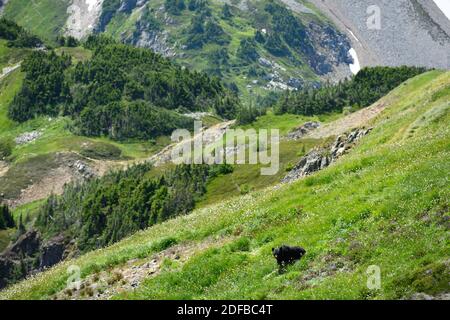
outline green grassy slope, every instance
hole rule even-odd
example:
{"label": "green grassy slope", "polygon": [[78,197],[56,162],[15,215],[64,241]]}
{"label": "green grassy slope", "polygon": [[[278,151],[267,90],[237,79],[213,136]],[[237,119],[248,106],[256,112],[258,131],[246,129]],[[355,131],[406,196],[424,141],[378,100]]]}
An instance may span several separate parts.
{"label": "green grassy slope", "polygon": [[31,30],[35,34],[44,39],[53,41],[59,35],[63,33],[63,29],[67,19],[67,9],[71,1],[67,0],[60,0],[56,1],[52,0],[14,0],[7,3],[4,12],[4,16],[15,21],[20,25],[28,30]]}
{"label": "green grassy slope", "polygon": [[[260,175],[263,165],[235,165],[232,173],[214,178],[207,186],[207,191],[196,207],[201,207],[215,203],[229,198],[265,188],[269,185],[277,184],[298,161],[298,159],[311,149],[324,143],[323,139],[311,139],[289,140],[282,138],[279,148],[280,154],[280,169],[276,175],[270,176],[264,176]],[[288,114],[280,115],[275,115],[269,111],[268,114],[259,117],[254,123],[239,127],[245,130],[252,128],[256,130],[263,129],[278,129],[283,138],[293,129],[298,127],[308,121],[319,121],[324,124],[343,116],[340,114],[331,114],[309,117]]]}
{"label": "green grassy slope", "polygon": [[8,40],[0,39],[0,73],[4,67],[11,67],[22,61],[25,56],[30,52],[30,49],[22,48],[11,48],[7,46],[7,45]]}
{"label": "green grassy slope", "polygon": [[[151,141],[134,141],[116,142],[104,137],[93,138],[76,135],[70,130],[73,121],[68,117],[56,117],[56,118],[41,116],[22,123],[13,122],[8,116],[8,108],[14,97],[19,91],[22,85],[24,75],[19,68],[0,80],[0,139],[13,140],[22,135],[36,130],[42,132],[41,136],[33,142],[21,145],[15,145],[10,156],[6,159],[11,169],[6,175],[0,178],[0,192],[7,197],[17,195],[31,184],[31,180],[38,181],[45,176],[48,168],[57,165],[51,161],[58,152],[72,152],[94,158],[85,153],[87,146],[91,149],[96,150],[107,148],[120,150],[121,154],[120,158],[102,159],[103,160],[125,160],[144,159],[157,152],[170,142],[170,138],[163,136]],[[6,42],[0,40],[0,53],[6,53],[0,56],[0,69],[5,66],[12,66],[21,61],[31,51],[27,49],[15,48],[7,48]],[[91,56],[91,51],[81,48],[70,48],[62,47],[55,50],[59,54],[65,53],[71,55],[74,63],[87,59]]]}
{"label": "green grassy slope", "polygon": [[[123,293],[115,298],[150,299],[186,298],[191,299],[225,298],[276,299],[372,299],[409,297],[414,292],[436,294],[449,291],[449,275],[448,268],[450,241],[448,233],[450,152],[450,73],[432,71],[408,81],[383,99],[389,106],[373,123],[375,129],[349,154],[330,167],[312,176],[294,183],[247,194],[219,204],[197,210],[193,213],[150,228],[107,248],[87,254],[75,260],[63,262],[52,269],[20,283],[0,293],[1,299],[45,299],[64,289],[68,276],[66,269],[72,265],[80,266],[82,277],[120,265],[131,259],[147,260],[162,247],[160,243],[170,237],[170,243],[204,243],[203,249],[184,263],[176,261],[166,262],[162,271],[153,277],[149,277],[136,291]],[[281,275],[276,272],[276,264],[271,255],[271,248],[283,243],[303,245],[308,252],[302,261],[290,267]],[[367,289],[367,267],[375,264],[381,268],[381,289],[373,291]],[[214,248],[207,243],[217,243]]]}

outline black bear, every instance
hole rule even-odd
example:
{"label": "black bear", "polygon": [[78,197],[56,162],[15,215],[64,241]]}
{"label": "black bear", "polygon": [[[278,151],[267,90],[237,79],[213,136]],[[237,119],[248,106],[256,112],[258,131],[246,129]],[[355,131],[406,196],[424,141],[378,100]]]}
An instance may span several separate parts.
{"label": "black bear", "polygon": [[289,264],[291,264],[299,260],[306,254],[306,250],[300,247],[292,247],[284,245],[280,246],[282,247],[276,248],[272,248],[272,253],[277,261],[278,265],[281,267],[283,267]]}

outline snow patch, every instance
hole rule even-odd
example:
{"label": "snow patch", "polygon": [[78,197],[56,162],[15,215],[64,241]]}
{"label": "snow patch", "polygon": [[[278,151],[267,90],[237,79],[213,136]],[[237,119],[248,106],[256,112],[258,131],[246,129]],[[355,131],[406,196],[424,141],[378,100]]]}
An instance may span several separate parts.
{"label": "snow patch", "polygon": [[433,0],[435,3],[448,19],[450,20],[450,1],[448,0]]}
{"label": "snow patch", "polygon": [[97,0],[86,0],[86,4],[88,5],[88,11],[90,12],[99,6],[103,1]]}
{"label": "snow patch", "polygon": [[360,41],[350,29],[347,29],[348,31],[355,40],[359,43]]}
{"label": "snow patch", "polygon": [[349,65],[351,71],[355,76],[361,69],[361,68],[359,60],[355,49],[353,48],[352,47],[349,51],[349,52],[353,59],[354,63]]}

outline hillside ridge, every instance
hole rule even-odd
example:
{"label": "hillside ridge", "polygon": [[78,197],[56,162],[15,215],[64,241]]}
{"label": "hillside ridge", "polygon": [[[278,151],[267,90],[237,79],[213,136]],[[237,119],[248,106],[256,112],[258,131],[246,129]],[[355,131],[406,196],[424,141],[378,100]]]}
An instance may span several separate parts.
{"label": "hillside ridge", "polygon": [[[316,174],[288,185],[278,185],[197,210],[191,214],[173,219],[140,232],[107,248],[91,252],[72,261],[66,261],[46,271],[1,292],[0,298],[75,298],[90,299],[98,297],[125,278],[123,287],[129,289],[117,291],[113,298],[140,299],[206,299],[210,298],[291,299],[331,299],[335,298],[360,299],[395,299],[424,295],[433,298],[441,298],[448,294],[449,269],[448,254],[448,201],[447,176],[441,173],[450,172],[447,160],[450,151],[448,143],[449,99],[450,73],[432,71],[407,81],[382,100],[389,105],[369,124],[375,128],[350,153],[328,168]],[[270,248],[285,242],[303,244],[308,252],[305,259],[291,267],[283,274],[275,273],[275,262],[271,257]],[[146,275],[137,288],[129,285],[128,269],[140,270],[141,263],[151,263],[160,252],[168,252],[161,270]],[[233,239],[216,248],[206,247],[189,258],[182,258],[183,251],[177,251],[177,245],[190,242],[205,243],[212,237],[217,241]],[[75,289],[65,290],[66,268],[74,265],[80,267],[85,281],[80,293]],[[372,292],[366,288],[366,267],[376,264],[380,266],[383,276],[380,289]],[[427,282],[418,281],[426,276]]]}

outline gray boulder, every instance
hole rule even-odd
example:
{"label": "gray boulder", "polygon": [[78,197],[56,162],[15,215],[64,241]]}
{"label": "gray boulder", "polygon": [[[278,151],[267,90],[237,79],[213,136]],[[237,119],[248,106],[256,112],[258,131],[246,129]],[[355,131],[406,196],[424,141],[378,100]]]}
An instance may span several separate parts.
{"label": "gray boulder", "polygon": [[[364,136],[370,133],[371,129],[366,129],[356,129],[347,134],[342,135],[336,138],[336,140],[328,147],[320,149],[315,149],[311,151],[303,157],[302,157],[298,163],[285,177],[281,182],[291,182],[323,169],[327,167],[343,155],[347,153],[356,143],[360,139]],[[296,137],[301,137],[301,134],[305,132],[309,129],[313,128],[318,124],[311,123],[307,123],[288,136],[292,139]]]}

